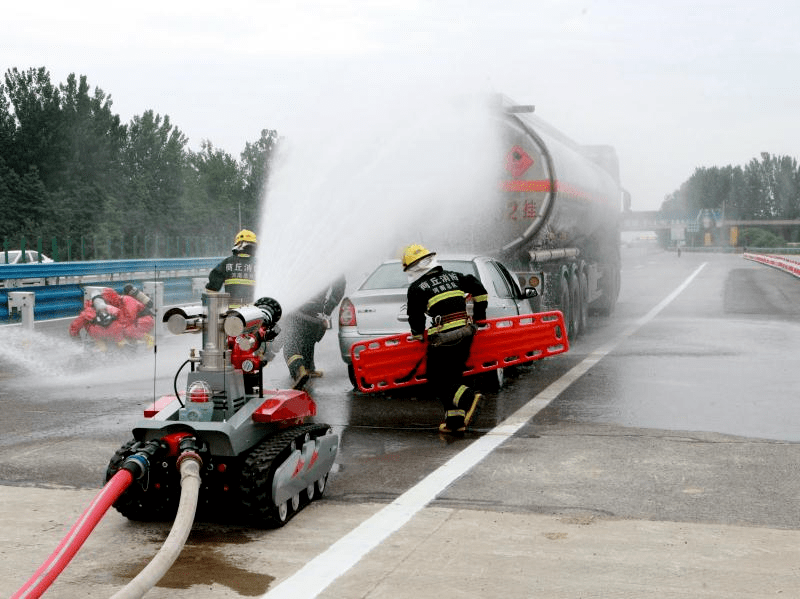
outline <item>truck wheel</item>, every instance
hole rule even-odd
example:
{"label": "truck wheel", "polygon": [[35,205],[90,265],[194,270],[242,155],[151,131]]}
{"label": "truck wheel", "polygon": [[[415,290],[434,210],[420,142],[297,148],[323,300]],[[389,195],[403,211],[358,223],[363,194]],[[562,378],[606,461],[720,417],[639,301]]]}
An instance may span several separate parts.
{"label": "truck wheel", "polygon": [[571,312],[569,284],[565,278],[562,278],[561,282],[560,297],[560,306],[564,319],[566,330],[565,332],[569,340],[572,340],[573,336]]}
{"label": "truck wheel", "polygon": [[588,329],[589,306],[588,287],[588,279],[584,271],[579,274],[579,289],[580,303],[578,313],[579,311],[579,328],[584,335]]}
{"label": "truck wheel", "polygon": [[595,312],[601,316],[609,316],[613,313],[620,287],[620,273],[617,267],[611,266],[604,274],[600,282],[602,296],[595,304]]}
{"label": "truck wheel", "polygon": [[583,332],[580,322],[580,313],[582,309],[579,280],[577,275],[574,272],[569,279],[570,307],[569,321],[568,326],[570,339],[577,339],[579,335]]}

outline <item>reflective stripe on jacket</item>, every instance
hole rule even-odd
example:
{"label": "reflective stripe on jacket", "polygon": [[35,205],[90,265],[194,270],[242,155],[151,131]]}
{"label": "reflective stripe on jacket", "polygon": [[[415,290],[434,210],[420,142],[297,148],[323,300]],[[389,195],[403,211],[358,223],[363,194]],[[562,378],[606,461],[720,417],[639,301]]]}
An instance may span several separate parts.
{"label": "reflective stripe on jacket", "polygon": [[420,277],[409,286],[407,295],[408,303],[407,308],[410,328],[413,335],[421,335],[425,329],[425,315],[430,315],[433,324],[428,333],[439,332],[467,325],[466,302],[467,294],[473,297],[473,318],[477,321],[485,319],[488,300],[488,294],[482,283],[474,276],[452,271],[445,271],[441,266],[437,266]]}

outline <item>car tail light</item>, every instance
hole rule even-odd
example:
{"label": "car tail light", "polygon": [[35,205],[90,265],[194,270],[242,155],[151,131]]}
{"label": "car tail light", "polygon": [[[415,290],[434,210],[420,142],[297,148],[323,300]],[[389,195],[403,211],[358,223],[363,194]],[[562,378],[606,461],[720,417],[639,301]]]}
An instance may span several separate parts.
{"label": "car tail light", "polygon": [[356,311],[352,302],[347,297],[340,303],[339,316],[339,326],[356,326]]}

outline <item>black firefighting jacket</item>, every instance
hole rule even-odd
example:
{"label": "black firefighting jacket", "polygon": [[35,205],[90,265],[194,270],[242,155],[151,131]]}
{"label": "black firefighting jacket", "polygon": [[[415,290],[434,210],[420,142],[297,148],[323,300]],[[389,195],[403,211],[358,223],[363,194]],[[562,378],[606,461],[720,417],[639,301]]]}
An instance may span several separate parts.
{"label": "black firefighting jacket", "polygon": [[438,265],[410,284],[407,294],[407,311],[412,335],[421,336],[425,330],[426,314],[432,318],[432,325],[428,330],[429,335],[467,325],[466,296],[471,294],[473,302],[473,321],[485,320],[488,301],[488,294],[484,286],[475,276],[462,274],[454,271],[446,271]]}
{"label": "black firefighting jacket", "polygon": [[255,288],[255,266],[252,254],[245,252],[238,252],[219,263],[209,274],[209,280],[205,288],[215,291],[220,291],[224,284],[225,292],[231,295],[229,302],[233,306],[253,303]]}

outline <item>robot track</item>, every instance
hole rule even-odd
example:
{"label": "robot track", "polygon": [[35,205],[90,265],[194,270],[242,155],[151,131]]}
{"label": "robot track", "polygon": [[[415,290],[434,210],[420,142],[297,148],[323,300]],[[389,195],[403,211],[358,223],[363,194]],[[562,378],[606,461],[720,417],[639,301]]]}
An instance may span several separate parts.
{"label": "robot track", "polygon": [[[241,503],[246,512],[248,521],[257,526],[280,527],[311,502],[323,496],[338,441],[332,434],[331,428],[324,424],[307,424],[293,427],[267,438],[249,452],[242,465],[240,481]],[[318,468],[312,465],[319,457]],[[333,453],[329,442],[333,441]]]}
{"label": "robot track", "polygon": [[[338,444],[338,439],[327,424],[307,424],[290,427],[269,436],[235,459],[203,454],[202,484],[197,511],[197,520],[241,520],[243,524],[259,527],[280,527],[312,501],[323,496]],[[175,517],[180,497],[180,476],[173,456],[153,461],[145,480],[134,483],[115,501],[114,508],[128,519],[138,521],[169,521]],[[138,443],[133,439],[120,448],[111,459],[106,472],[106,481],[110,480],[129,456],[137,451]]]}

